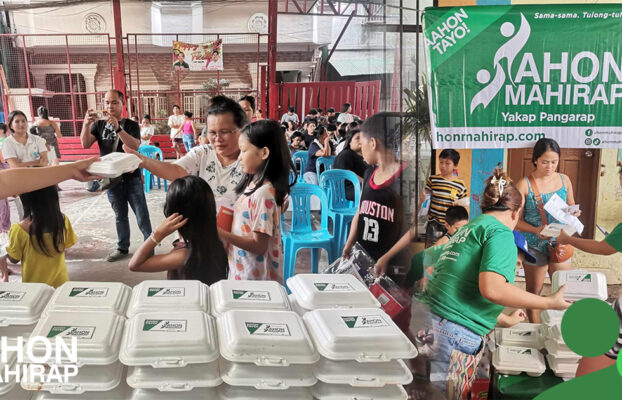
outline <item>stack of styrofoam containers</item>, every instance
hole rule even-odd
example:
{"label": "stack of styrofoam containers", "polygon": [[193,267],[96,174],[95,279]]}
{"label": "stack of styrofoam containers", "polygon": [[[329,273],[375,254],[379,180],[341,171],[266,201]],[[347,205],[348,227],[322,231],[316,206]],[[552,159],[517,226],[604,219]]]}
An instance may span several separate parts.
{"label": "stack of styrofoam containers", "polygon": [[[22,338],[25,345],[40,318],[50,298],[54,292],[53,288],[45,284],[40,283],[2,282],[0,286],[0,338],[6,337],[8,346],[17,346],[17,338]],[[0,360],[0,394],[0,398],[20,400],[30,399],[32,393],[23,389],[14,378],[8,381],[4,381],[4,372],[7,365],[13,372],[17,366],[17,353],[9,352],[6,364]]]}
{"label": "stack of styrofoam containers", "polygon": [[307,388],[316,383],[311,365],[318,361],[319,356],[300,317],[290,309],[287,293],[283,286],[274,281],[242,281],[224,280],[212,285],[210,290],[212,313],[217,319],[217,324],[221,357],[220,364],[221,376],[226,385],[220,388],[221,397],[225,399],[236,398],[269,398],[273,399],[290,398],[311,398]]}
{"label": "stack of styrofoam containers", "polygon": [[604,301],[608,299],[606,276],[602,273],[583,270],[566,270],[554,272],[552,278],[552,293],[557,292],[562,285],[566,285],[566,289],[564,294],[564,298],[569,301],[577,301],[586,298],[596,298]]}
{"label": "stack of styrofoam containers", "polygon": [[[68,383],[53,382],[40,384],[36,382],[21,384],[25,389],[47,391],[65,398],[81,398],[85,392],[89,392],[88,396],[98,396],[96,392],[109,392],[118,387],[122,379],[123,367],[118,358],[125,321],[124,317],[131,291],[128,286],[117,282],[66,282],[57,289],[48,304],[39,322],[33,331],[31,336],[60,337],[66,340],[77,339],[77,360],[78,374],[74,377],[70,377]],[[33,355],[40,357],[46,353],[46,345],[37,341],[33,347]],[[74,364],[68,359],[61,359],[61,364]],[[109,395],[100,393],[104,397]]]}
{"label": "stack of styrofoam containers", "polygon": [[123,364],[129,366],[126,384],[135,389],[130,399],[165,398],[189,399],[206,398],[215,393],[214,388],[222,383],[218,367],[218,350],[214,320],[208,315],[209,305],[208,286],[198,281],[184,280],[153,280],[144,282],[134,287],[128,313],[128,318],[120,352],[120,359]]}
{"label": "stack of styrofoam containers", "polygon": [[319,381],[312,390],[314,397],[320,400],[351,398],[395,399],[407,399],[407,394],[402,385],[412,382],[412,375],[403,360],[417,357],[416,348],[385,312],[378,308],[359,308],[345,309],[318,309],[305,313],[303,317],[308,330],[322,357],[321,361],[315,365],[314,372]]}
{"label": "stack of styrofoam containers", "polygon": [[561,324],[555,324],[550,327],[548,331],[548,337],[545,342],[545,347],[548,353],[546,358],[551,369],[556,376],[566,379],[574,378],[581,357],[568,348],[563,339],[561,331]]}
{"label": "stack of styrofoam containers", "polygon": [[380,308],[381,304],[378,301],[364,284],[352,275],[348,274],[297,274],[287,280],[287,285],[291,291],[290,300],[293,310],[302,316],[307,312],[317,309],[334,308]]}
{"label": "stack of styrofoam containers", "polygon": [[495,329],[495,340],[498,346],[493,353],[492,363],[500,373],[510,375],[517,375],[524,372],[531,376],[539,376],[546,370],[546,366],[544,362],[544,357],[540,351],[544,346],[546,327],[541,324],[520,323],[510,328],[499,328]]}

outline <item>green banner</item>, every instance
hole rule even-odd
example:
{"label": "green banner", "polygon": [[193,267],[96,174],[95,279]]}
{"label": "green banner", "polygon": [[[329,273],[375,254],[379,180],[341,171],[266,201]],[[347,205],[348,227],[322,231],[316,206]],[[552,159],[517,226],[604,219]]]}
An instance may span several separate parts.
{"label": "green banner", "polygon": [[479,6],[475,7],[429,8],[424,13],[424,32],[429,81],[429,91],[433,144],[435,148],[513,148],[532,147],[537,140],[544,137],[555,139],[562,147],[603,148],[622,148],[622,27],[622,4],[597,4],[593,5]]}

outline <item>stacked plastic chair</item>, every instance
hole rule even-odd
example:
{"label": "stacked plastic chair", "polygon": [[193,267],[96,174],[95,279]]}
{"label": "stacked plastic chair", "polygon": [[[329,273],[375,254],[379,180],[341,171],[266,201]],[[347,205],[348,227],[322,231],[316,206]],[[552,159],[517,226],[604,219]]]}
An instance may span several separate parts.
{"label": "stacked plastic chair", "polygon": [[[354,216],[357,211],[361,194],[361,190],[360,183],[356,174],[350,171],[346,170],[335,169],[324,172],[320,177],[320,187],[327,193],[329,209],[333,215],[334,226],[333,231],[334,238],[333,245],[333,250],[334,254],[340,254],[341,249],[343,249],[349,233],[349,229]],[[348,200],[346,196],[346,190],[345,183],[346,181],[351,183],[354,187],[354,200]]]}
{"label": "stacked plastic chair", "polygon": [[[152,159],[158,159],[157,157],[158,155],[161,162],[163,159],[163,154],[162,150],[158,147],[149,145],[140,146],[138,152],[143,155]],[[154,184],[155,179],[157,179],[157,183],[159,190],[161,187],[161,183],[159,177],[153,175],[149,170],[143,169],[143,172],[145,180],[145,193],[149,193]],[[167,190],[167,182],[164,178],[164,183],[165,193]]]}

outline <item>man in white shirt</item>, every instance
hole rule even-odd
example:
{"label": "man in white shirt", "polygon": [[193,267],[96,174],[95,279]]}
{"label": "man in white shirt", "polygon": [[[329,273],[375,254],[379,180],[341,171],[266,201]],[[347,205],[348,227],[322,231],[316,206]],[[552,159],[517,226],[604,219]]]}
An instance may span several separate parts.
{"label": "man in white shirt", "polygon": [[170,133],[170,138],[176,153],[177,159],[180,159],[182,156],[181,147],[183,143],[182,134],[182,129],[184,121],[184,117],[179,106],[180,105],[173,105],[173,115],[169,116],[168,122],[168,126],[171,128]]}
{"label": "man in white shirt", "polygon": [[218,96],[213,98],[211,103],[207,110],[207,136],[210,144],[194,147],[182,158],[173,163],[162,162],[138,155],[143,160],[141,167],[147,169],[155,175],[170,181],[189,175],[197,175],[208,183],[213,192],[218,205],[224,205],[231,208],[237,196],[235,188],[244,175],[238,160],[240,152],[238,141],[240,129],[246,122],[246,116],[240,105],[234,100],[224,96]]}

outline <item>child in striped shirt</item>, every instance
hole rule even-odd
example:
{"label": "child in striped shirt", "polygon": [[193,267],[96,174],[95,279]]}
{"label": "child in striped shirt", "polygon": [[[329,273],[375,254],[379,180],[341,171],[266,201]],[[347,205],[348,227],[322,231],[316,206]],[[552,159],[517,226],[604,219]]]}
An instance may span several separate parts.
{"label": "child in striped shirt", "polygon": [[468,196],[468,192],[465,184],[463,180],[453,174],[458,165],[460,158],[459,153],[453,149],[444,149],[439,156],[439,170],[440,174],[431,176],[427,180],[424,195],[430,194],[430,206],[428,214],[428,223],[426,229],[426,247],[430,247],[441,237],[446,233],[445,220],[445,214],[448,208],[454,205],[456,201],[464,198]]}

